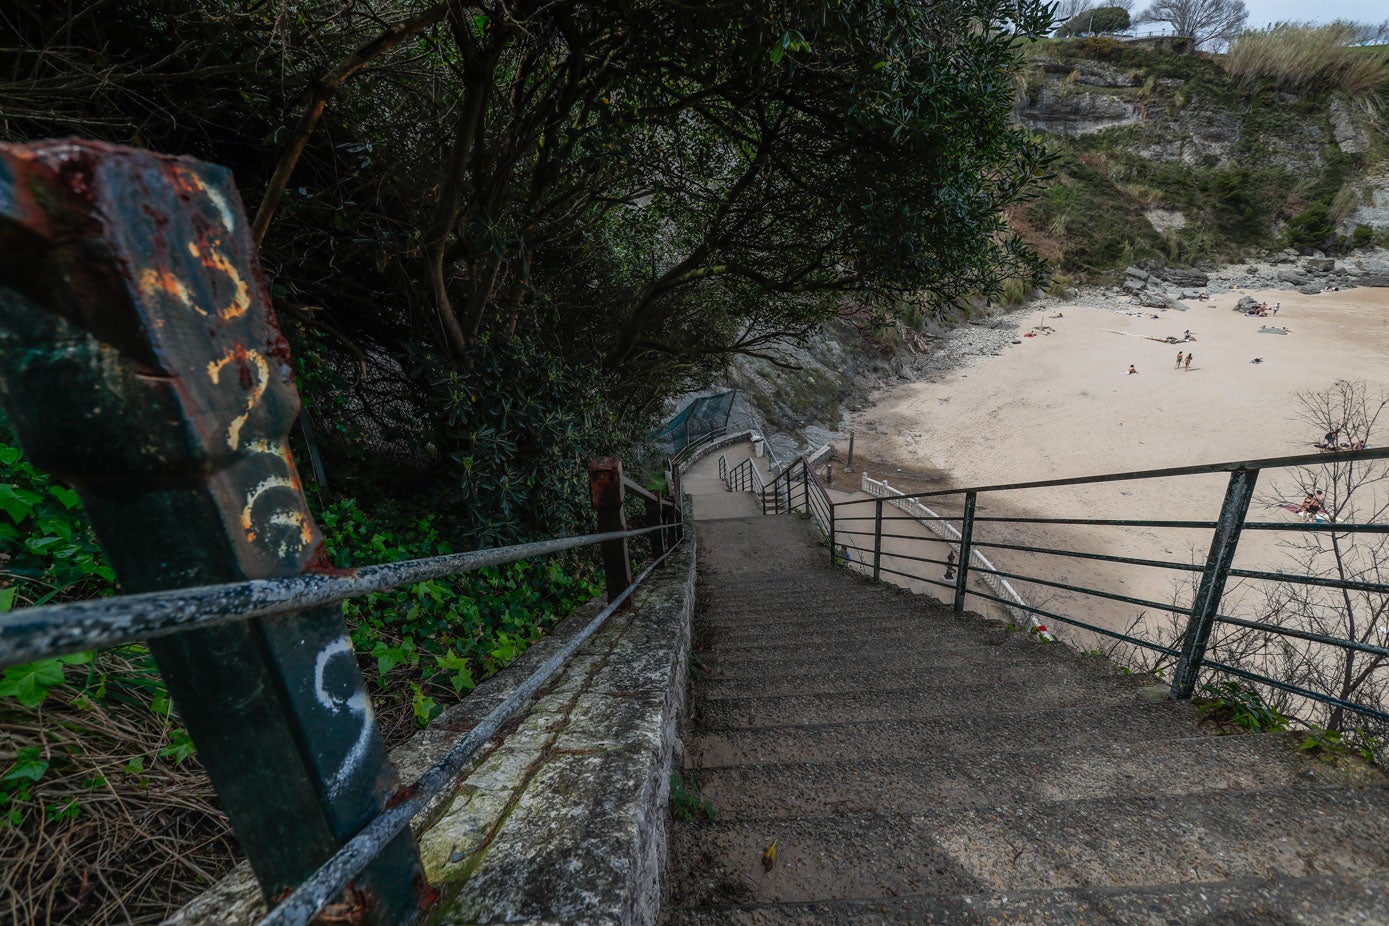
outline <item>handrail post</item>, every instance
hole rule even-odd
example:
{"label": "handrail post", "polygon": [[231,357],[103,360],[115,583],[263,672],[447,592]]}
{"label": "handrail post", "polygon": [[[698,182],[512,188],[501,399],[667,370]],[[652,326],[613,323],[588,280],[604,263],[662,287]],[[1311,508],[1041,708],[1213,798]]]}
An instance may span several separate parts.
{"label": "handrail post", "polygon": [[875,505],[875,518],[873,564],[873,577],[875,581],[880,580],[882,541],[882,528],[884,503],[882,498],[877,498]]}
{"label": "handrail post", "polygon": [[[627,531],[624,507],[625,498],[621,460],[611,457],[593,459],[589,465],[589,481],[592,504],[597,514],[597,528],[600,533]],[[627,537],[601,543],[607,599],[611,604],[633,583]],[[631,610],[632,602],[629,596],[618,610]]]}
{"label": "handrail post", "polygon": [[953,605],[955,613],[963,613],[966,597],[972,541],[972,533],[976,508],[977,496],[975,492],[966,492],[961,529],[961,534],[958,571],[957,571]]}
{"label": "handrail post", "polygon": [[[663,522],[663,511],[664,507],[660,496],[644,499],[644,508],[648,526],[660,526]],[[653,531],[649,536],[653,558],[658,559],[665,553],[665,545],[664,530]]]}
{"label": "handrail post", "polygon": [[1259,473],[1258,469],[1235,469],[1231,474],[1199,587],[1192,605],[1191,616],[1183,637],[1182,652],[1173,680],[1170,693],[1173,700],[1185,700],[1192,696],[1204,663],[1206,651]]}
{"label": "handrail post", "polygon": [[831,566],[838,565],[838,556],[836,538],[836,523],[835,504],[831,501],[829,505],[829,542],[831,558]]}
{"label": "handrail post", "polygon": [[[74,487],[126,593],[297,575],[329,567],[286,440],[300,408],[287,347],[273,316],[243,208],[229,172],[214,165],[98,143],[67,140],[0,147],[0,369],[6,413],[30,459]],[[272,900],[310,875],[395,798],[399,783],[378,730],[339,607],[327,606],[182,632],[147,643],[265,897]],[[411,836],[406,831],[386,845],[347,893],[353,921],[374,924],[413,922],[430,893]]]}
{"label": "handrail post", "polygon": [[810,478],[809,464],[805,457],[801,457],[801,465],[803,480],[803,503],[808,513],[810,506],[810,497],[809,490],[811,476]]}

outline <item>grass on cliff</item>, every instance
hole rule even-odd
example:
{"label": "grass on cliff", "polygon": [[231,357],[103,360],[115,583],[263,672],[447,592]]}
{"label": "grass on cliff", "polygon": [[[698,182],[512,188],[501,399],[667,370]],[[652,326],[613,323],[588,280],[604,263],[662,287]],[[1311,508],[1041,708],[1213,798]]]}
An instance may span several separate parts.
{"label": "grass on cliff", "polygon": [[1354,94],[1374,93],[1389,86],[1389,51],[1382,46],[1359,47],[1367,39],[1366,27],[1350,22],[1339,21],[1321,26],[1281,22],[1267,29],[1242,33],[1232,45],[1224,61],[1225,68],[1236,82],[1245,87],[1269,85],[1281,90],[1299,92],[1338,90]]}

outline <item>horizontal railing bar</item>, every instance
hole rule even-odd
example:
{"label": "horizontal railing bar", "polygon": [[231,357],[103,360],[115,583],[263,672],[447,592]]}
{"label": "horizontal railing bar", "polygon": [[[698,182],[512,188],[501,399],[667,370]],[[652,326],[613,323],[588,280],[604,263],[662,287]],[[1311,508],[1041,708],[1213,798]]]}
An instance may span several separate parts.
{"label": "horizontal railing bar", "polygon": [[442,577],[669,529],[669,524],[631,530],[579,536],[360,568],[348,574],[309,574],[167,590],[17,610],[0,619],[0,667],[21,664],[41,659],[157,638],[188,630],[327,604]]}
{"label": "horizontal railing bar", "polygon": [[[936,518],[928,515],[886,515],[881,519],[885,522],[890,521],[920,521],[924,520],[957,521],[961,520],[959,516],[951,517],[945,516]],[[854,521],[877,521],[875,515],[857,516],[842,516],[836,515],[836,519],[843,522]],[[890,499],[884,499],[885,505],[890,503]],[[837,508],[839,503],[835,503]]]}
{"label": "horizontal railing bar", "polygon": [[323,865],[259,922],[258,926],[305,926],[367,866],[374,857],[408,826],[410,821],[464,769],[468,760],[500,730],[603,624],[634,591],[647,576],[679,547],[679,543],[649,566],[621,593],[572,638],[560,647],[500,704],[490,712],[412,786],[401,791],[409,797],[383,811],[342,847]]}
{"label": "horizontal railing bar", "polygon": [[1016,608],[1113,638],[1154,651],[1180,657],[1180,650],[1168,647],[1115,631],[1028,605],[1015,601],[969,589],[966,594],[997,602],[1011,608]]}
{"label": "horizontal railing bar", "polygon": [[1216,521],[1132,520],[1065,518],[999,517],[982,517],[976,516],[974,520],[976,524],[983,523],[1009,523],[1102,526],[1190,528],[1209,529],[1216,527]]}
{"label": "horizontal railing bar", "polygon": [[861,531],[837,529],[836,533],[841,534],[859,536],[874,536],[874,532],[870,531]]}
{"label": "horizontal railing bar", "polygon": [[1309,576],[1298,576],[1282,573],[1240,569],[1230,569],[1229,575],[1238,577],[1280,582],[1292,584],[1379,593],[1389,593],[1389,584],[1366,582]]}
{"label": "horizontal railing bar", "polygon": [[974,540],[971,546],[1010,550],[1119,563],[1172,569],[1195,572],[1204,571],[1204,566],[1167,561],[1151,560],[1080,552]]}
{"label": "horizontal railing bar", "polygon": [[938,543],[955,545],[959,542],[955,540],[946,540],[935,535],[926,536],[918,535],[906,535],[894,533],[883,532],[881,536],[886,539],[888,538],[910,540],[922,542]]}
{"label": "horizontal railing bar", "polygon": [[884,551],[882,557],[892,557],[910,560],[910,561],[941,566],[953,569],[959,564],[948,561],[919,557],[914,557],[903,554],[897,554]]}
{"label": "horizontal railing bar", "polygon": [[1010,491],[1022,489],[1058,487],[1194,475],[1224,473],[1296,466],[1310,466],[1384,459],[1389,459],[1389,447],[1359,451],[1346,451],[1334,454],[1308,454],[1139,471],[1006,484],[1001,484],[904,494],[897,497],[908,499],[960,494]]}
{"label": "horizontal railing bar", "polygon": [[886,573],[899,576],[912,581],[917,581],[953,590],[955,586],[953,584],[909,574],[888,568],[880,565],[879,570],[882,573]]}
{"label": "horizontal railing bar", "polygon": [[885,558],[890,557],[915,562],[939,565],[945,567],[953,567],[955,564],[927,558],[911,556],[906,554],[898,553],[893,553],[885,550],[881,552],[881,557]]}
{"label": "horizontal railing bar", "polygon": [[1305,688],[1212,660],[1208,659],[1203,662],[1203,668],[1210,668],[1287,691],[1310,699],[1342,708],[1383,721],[1389,721],[1389,713]]}
{"label": "horizontal railing bar", "polygon": [[622,483],[628,489],[645,499],[654,502],[659,502],[663,500],[654,492],[646,488],[639,483],[624,474],[622,477]]}
{"label": "horizontal railing bar", "polygon": [[1191,609],[1144,599],[1096,590],[1086,587],[1076,586],[1061,582],[978,566],[972,566],[970,571],[1023,581],[1045,586],[1139,606],[1153,608],[1179,614],[1190,614]]}
{"label": "horizontal railing bar", "polygon": [[1291,523],[1269,522],[1249,522],[1242,526],[1242,530],[1288,531],[1351,533],[1389,533],[1389,524],[1340,524],[1332,522],[1301,522]]}
{"label": "horizontal railing bar", "polygon": [[1247,620],[1217,614],[1215,620],[1220,623],[1242,627],[1282,636],[1289,636],[1374,655],[1389,657],[1389,648],[1362,643],[1319,633]]}

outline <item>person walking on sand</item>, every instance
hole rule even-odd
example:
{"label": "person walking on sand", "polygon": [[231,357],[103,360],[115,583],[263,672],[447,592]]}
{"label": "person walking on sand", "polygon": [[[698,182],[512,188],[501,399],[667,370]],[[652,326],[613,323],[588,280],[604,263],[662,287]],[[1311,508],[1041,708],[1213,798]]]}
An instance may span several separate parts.
{"label": "person walking on sand", "polygon": [[1184,363],[1184,369],[1188,372],[1190,369],[1193,353],[1187,353]]}
{"label": "person walking on sand", "polygon": [[1176,368],[1180,369],[1182,365],[1183,361],[1183,352],[1179,351],[1176,360]]}
{"label": "person walking on sand", "polygon": [[1281,308],[1281,303],[1276,303],[1272,311],[1273,316],[1277,316],[1280,306]]}
{"label": "person walking on sand", "polygon": [[1133,364],[1131,364],[1128,370],[1126,375],[1138,374],[1138,372]]}

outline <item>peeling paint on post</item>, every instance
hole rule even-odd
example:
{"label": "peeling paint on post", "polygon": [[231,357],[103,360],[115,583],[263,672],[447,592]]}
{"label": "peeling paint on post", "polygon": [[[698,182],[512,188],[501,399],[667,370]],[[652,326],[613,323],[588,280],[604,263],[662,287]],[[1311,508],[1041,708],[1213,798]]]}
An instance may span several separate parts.
{"label": "peeling paint on post", "polygon": [[[592,502],[597,514],[599,532],[626,531],[624,507],[625,498],[621,462],[618,458],[608,457],[592,460],[589,465],[589,479]],[[628,541],[624,539],[602,543],[607,597],[610,603],[632,583]],[[632,606],[630,596],[619,610],[630,610]]]}
{"label": "peeling paint on post", "polygon": [[[275,324],[238,195],[225,168],[97,143],[72,140],[0,147],[0,400],[29,458],[75,487],[126,593],[297,574],[324,564],[320,536],[307,508],[286,438],[300,408],[286,343]],[[181,633],[149,642],[156,660],[267,898],[297,884],[386,806],[397,788],[337,607],[324,607]],[[399,837],[349,891],[355,902],[370,897],[362,923],[410,922],[427,888],[409,835]]]}

